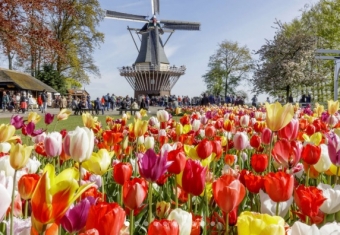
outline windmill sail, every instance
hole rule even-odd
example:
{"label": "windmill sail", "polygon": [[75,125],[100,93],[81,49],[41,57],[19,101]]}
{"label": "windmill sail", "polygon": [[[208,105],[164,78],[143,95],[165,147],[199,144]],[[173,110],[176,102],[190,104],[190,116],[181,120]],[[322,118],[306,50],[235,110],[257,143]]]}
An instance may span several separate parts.
{"label": "windmill sail", "polygon": [[106,10],[106,17],[111,18],[113,18],[123,20],[137,21],[144,22],[148,22],[147,17],[147,16],[136,15],[132,14],[124,13],[108,10]]}

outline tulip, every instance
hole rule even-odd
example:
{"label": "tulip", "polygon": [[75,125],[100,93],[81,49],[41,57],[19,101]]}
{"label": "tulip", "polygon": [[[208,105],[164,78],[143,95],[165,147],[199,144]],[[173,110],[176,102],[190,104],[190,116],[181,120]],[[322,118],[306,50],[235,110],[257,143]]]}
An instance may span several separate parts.
{"label": "tulip", "polygon": [[66,154],[76,161],[81,163],[85,161],[91,157],[94,146],[94,132],[86,127],[82,127],[84,128],[77,127],[74,131],[69,131],[65,137],[64,140],[63,146]]}
{"label": "tulip", "polygon": [[113,152],[110,152],[110,153],[105,149],[101,149],[97,152],[99,153],[92,153],[91,157],[88,160],[84,161],[82,165],[85,169],[94,174],[102,176],[103,175],[107,172],[109,167],[111,163],[111,160],[113,156]]}
{"label": "tulip", "polygon": [[296,204],[299,208],[303,215],[307,216],[310,218],[312,218],[318,215],[320,207],[326,199],[322,194],[322,190],[319,189],[313,186],[311,186],[307,187],[303,185],[299,185],[294,192],[294,200]]}
{"label": "tulip", "polygon": [[40,177],[38,174],[25,174],[27,175],[23,175],[18,182],[18,190],[20,195],[22,199],[26,200],[30,200],[32,196]]}
{"label": "tulip", "polygon": [[249,192],[257,194],[260,190],[261,189],[263,188],[264,184],[262,176],[258,175],[255,175],[250,172],[249,174],[244,175],[244,177],[245,185]]}
{"label": "tulip", "polygon": [[135,137],[139,137],[144,135],[147,130],[148,126],[148,122],[147,121],[143,121],[139,119],[137,120],[136,120],[133,126],[134,129],[133,129]]}
{"label": "tulip", "polygon": [[172,162],[167,161],[167,152],[166,152],[160,156],[157,156],[153,149],[149,149],[144,153],[146,154],[138,154],[138,163],[139,171],[142,177],[144,177],[147,181],[151,182],[155,182],[156,181],[166,172],[168,168],[172,163]]}
{"label": "tulip", "polygon": [[242,127],[244,128],[249,126],[250,116],[248,115],[243,115],[245,116],[241,116],[240,119],[240,123],[241,127]]}
{"label": "tulip", "polygon": [[[30,234],[31,230],[31,220],[30,218],[24,219],[22,219],[14,217],[13,223],[14,225],[13,234],[18,235],[26,235]],[[10,228],[7,222],[7,233],[5,234],[10,234]],[[3,222],[6,224],[6,221]],[[49,233],[52,234],[54,233]]]}
{"label": "tulip", "polygon": [[222,157],[222,146],[221,141],[217,140],[213,140],[215,141],[211,141],[211,143],[213,147],[213,152],[215,155],[214,159],[218,159],[216,160],[220,159],[221,155]]}
{"label": "tulip", "polygon": [[79,187],[76,178],[79,178],[78,171],[72,167],[62,171],[59,175],[55,176],[55,170],[53,166],[49,164],[47,164],[44,169],[44,172],[37,184],[36,188],[33,193],[31,201],[32,211],[32,226],[40,233],[44,232],[43,229],[43,225],[47,225],[55,222],[55,221],[59,222],[73,202],[84,192],[91,187],[91,184],[83,185]]}
{"label": "tulip", "polygon": [[48,125],[52,123],[54,119],[54,114],[48,113],[46,113],[45,116],[44,121],[46,125]]}
{"label": "tulip", "polygon": [[203,192],[205,184],[205,180],[206,172],[207,168],[203,167],[198,161],[193,161],[195,160],[188,159],[186,162],[182,177],[182,187],[186,192],[196,196],[198,196]]}
{"label": "tulip", "polygon": [[240,151],[246,149],[249,145],[249,139],[246,133],[244,132],[238,132],[234,135],[233,140],[235,149]]}
{"label": "tulip", "polygon": [[206,126],[205,129],[205,136],[209,137],[207,138],[211,138],[215,137],[216,133],[216,130],[214,126],[210,124]]}
{"label": "tulip", "polygon": [[251,158],[251,165],[255,172],[260,173],[265,171],[268,165],[268,156],[265,154],[253,154]]}
{"label": "tulip", "polygon": [[258,214],[253,212],[245,211],[247,212],[242,212],[238,218],[237,223],[237,228],[238,234],[247,235],[285,235],[285,223],[284,219],[278,216],[272,216],[265,214]]}
{"label": "tulip", "polygon": [[307,163],[307,164],[312,165],[316,164],[319,160],[321,155],[321,148],[318,146],[317,146],[310,144],[306,144],[303,148],[301,155],[302,160]]}
{"label": "tulip", "polygon": [[330,115],[334,115],[339,109],[339,101],[337,101],[329,100],[328,103],[328,112]]}
{"label": "tulip", "polygon": [[322,144],[320,145],[321,151],[321,153],[319,161],[315,164],[312,166],[316,169],[315,170],[319,172],[319,173],[324,172],[330,169],[332,163],[329,156],[328,152],[328,148],[330,148],[326,146],[328,145]]}
{"label": "tulip", "polygon": [[261,137],[258,135],[257,134],[253,135],[250,139],[250,143],[249,141],[250,146],[256,149],[258,149],[261,145]]}
{"label": "tulip", "polygon": [[266,119],[266,123],[268,127],[271,131],[278,131],[284,127],[293,119],[294,113],[294,109],[292,105],[290,103],[283,106],[278,102],[271,104],[265,103],[267,104],[265,104],[267,112]]}
{"label": "tulip", "polygon": [[197,145],[196,150],[198,155],[200,159],[204,159],[203,160],[207,158],[212,154],[213,150],[213,146],[211,142],[212,141],[206,140],[208,139],[204,139]]}
{"label": "tulip", "polygon": [[93,116],[89,113],[83,113],[82,115],[82,119],[84,126],[90,129],[94,128],[98,118],[96,117],[91,117]]}
{"label": "tulip", "polygon": [[142,178],[133,178],[132,180],[128,180],[123,186],[123,197],[124,205],[131,210],[135,210],[141,207],[141,206],[147,195],[148,187],[146,181]]}
{"label": "tulip", "polygon": [[12,125],[4,124],[0,124],[0,143],[6,142],[12,138],[15,133],[15,127]]}
{"label": "tulip", "polygon": [[160,122],[168,122],[169,118],[169,113],[165,110],[160,110],[158,111],[157,112],[157,118],[159,121]]}
{"label": "tulip", "polygon": [[171,207],[170,203],[163,201],[159,202],[157,202],[156,205],[156,216],[160,218],[160,219],[168,217],[168,216],[170,212]]}
{"label": "tulip", "polygon": [[[287,235],[303,235],[307,234],[312,235],[323,235],[338,234],[339,228],[339,226],[328,224],[324,225],[319,231],[319,228],[314,224],[313,224],[310,226],[306,224],[299,221],[296,221],[287,232]],[[336,228],[331,228],[334,226]]]}
{"label": "tulip", "polygon": [[121,185],[123,185],[129,180],[132,175],[132,173],[133,169],[131,164],[129,163],[124,162],[120,162],[114,166],[113,177],[115,182]]}
{"label": "tulip", "polygon": [[155,142],[154,137],[150,136],[149,136],[145,137],[145,139],[144,144],[146,149],[154,149]]}
{"label": "tulip", "polygon": [[[227,214],[230,212],[240,204],[244,197],[246,193],[245,187],[244,186],[241,182],[230,175],[223,175],[215,181],[212,186],[214,199],[222,211],[226,213]],[[224,199],[228,198],[228,200]]]}
{"label": "tulip", "polygon": [[329,157],[331,162],[338,167],[340,166],[340,139],[338,135],[333,132],[330,132],[326,134],[326,135],[328,142],[328,149]]}
{"label": "tulip", "polygon": [[285,127],[278,131],[278,137],[280,138],[284,138],[288,140],[292,140],[296,139],[298,134],[299,128],[299,121],[296,119],[292,119]]}
{"label": "tulip", "polygon": [[11,147],[11,144],[7,142],[2,142],[4,143],[0,143],[0,153],[5,154],[6,154],[10,151]]}
{"label": "tulip", "polygon": [[169,173],[178,174],[184,170],[185,165],[186,161],[186,157],[184,151],[179,148],[178,149],[168,152],[168,157],[167,155],[168,161],[172,162],[173,163],[169,166],[168,171]]}
{"label": "tulip", "polygon": [[72,112],[70,110],[66,109],[62,109],[62,111],[61,109],[57,116],[57,119],[58,121],[67,120],[69,116],[70,116]]}
{"label": "tulip", "polygon": [[145,141],[143,134],[141,137],[140,135],[137,139],[137,145],[143,145]]}
{"label": "tulip", "polygon": [[22,117],[19,115],[15,115],[11,117],[10,124],[14,126],[17,130],[22,128],[24,126],[24,122],[23,117]]}
{"label": "tulip", "polygon": [[21,145],[19,143],[15,145],[13,143],[12,145],[10,153],[10,163],[12,168],[16,170],[20,170],[21,169],[26,165],[28,161],[32,151],[34,147],[32,146]]}
{"label": "tulip", "polygon": [[30,112],[28,115],[27,121],[28,123],[30,122],[34,122],[32,123],[36,124],[41,120],[41,116],[35,112]]}
{"label": "tulip", "polygon": [[69,233],[76,233],[80,231],[81,229],[85,227],[87,219],[88,219],[89,212],[91,205],[95,205],[95,201],[93,197],[89,197],[82,200],[73,207],[70,208],[65,214],[62,218],[60,222],[63,228]]}
{"label": "tulip", "polygon": [[339,120],[337,116],[331,115],[327,118],[327,119],[326,123],[332,128],[338,124]]}
{"label": "tulip", "polygon": [[172,210],[167,219],[170,220],[176,220],[179,226],[179,235],[190,235],[192,227],[192,216],[190,213],[178,208],[173,210]]}
{"label": "tulip", "polygon": [[112,235],[119,234],[124,224],[126,216],[125,211],[116,203],[98,203],[98,204],[91,206],[86,223],[86,230],[95,229],[98,231],[99,235]]}
{"label": "tulip", "polygon": [[163,219],[161,220],[155,220],[149,225],[148,230],[148,235],[179,235],[179,226],[176,220],[169,220]]}
{"label": "tulip", "polygon": [[58,132],[53,132],[48,134],[47,134],[44,140],[44,145],[45,151],[48,157],[55,157],[60,155],[62,151],[62,135]]}
{"label": "tulip", "polygon": [[272,155],[276,162],[280,164],[285,168],[289,168],[289,169],[295,166],[299,161],[301,156],[302,148],[303,148],[301,143],[296,141],[293,141],[289,142],[288,140],[284,139],[280,139],[280,140],[276,142],[272,151]]}
{"label": "tulip", "polygon": [[122,141],[124,137],[122,133],[118,132],[115,132],[111,130],[106,130],[108,131],[104,131],[102,135],[104,141],[108,146],[112,146],[118,144]]}
{"label": "tulip", "polygon": [[264,128],[262,131],[261,138],[261,142],[266,145],[269,145],[271,140],[272,131],[268,128]]}
{"label": "tulip", "polygon": [[274,173],[270,173],[265,176],[264,180],[264,184],[266,192],[269,195],[270,199],[277,203],[286,201],[290,199],[292,195],[293,191],[294,183],[294,177],[291,175],[287,174],[283,172],[278,172]]}
{"label": "tulip", "polygon": [[[260,190],[259,193],[261,205],[261,213],[266,214],[273,216],[276,214],[277,203],[270,199],[269,195],[263,192],[263,190]],[[292,196],[289,200],[285,201],[279,203],[278,213],[278,217],[279,216],[283,218],[286,216],[290,207],[293,202],[293,198]]]}
{"label": "tulip", "polygon": [[334,187],[333,189],[331,185],[321,183],[316,187],[322,191],[323,196],[328,200],[325,200],[322,204],[320,208],[321,211],[327,214],[333,214],[339,211],[340,211],[340,202],[338,199],[340,196],[340,185],[334,185]]}
{"label": "tulip", "polygon": [[11,189],[9,193],[8,191],[3,184],[2,185],[0,181],[0,193],[1,197],[0,204],[0,222],[2,221],[11,203]]}
{"label": "tulip", "polygon": [[27,125],[22,128],[22,131],[24,135],[28,135],[32,137],[34,137],[40,135],[45,131],[41,129],[37,129],[36,131],[35,127],[36,127],[34,122],[29,122]]}

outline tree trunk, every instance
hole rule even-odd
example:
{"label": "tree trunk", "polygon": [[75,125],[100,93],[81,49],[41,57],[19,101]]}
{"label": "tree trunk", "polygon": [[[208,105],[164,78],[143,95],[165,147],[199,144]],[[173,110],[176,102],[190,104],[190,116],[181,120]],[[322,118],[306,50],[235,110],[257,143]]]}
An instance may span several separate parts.
{"label": "tree trunk", "polygon": [[228,76],[226,77],[225,88],[225,98],[227,96],[228,84]]}
{"label": "tree trunk", "polygon": [[286,88],[286,102],[287,104],[289,100],[290,86],[290,85],[287,85]]}
{"label": "tree trunk", "polygon": [[8,58],[8,66],[9,70],[12,70],[13,57],[10,55],[10,53],[7,54]]}

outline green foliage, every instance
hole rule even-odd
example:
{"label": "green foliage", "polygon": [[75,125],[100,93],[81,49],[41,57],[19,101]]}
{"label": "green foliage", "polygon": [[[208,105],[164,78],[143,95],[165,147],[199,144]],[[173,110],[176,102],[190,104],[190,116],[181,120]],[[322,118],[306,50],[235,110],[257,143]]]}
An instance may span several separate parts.
{"label": "green foliage", "polygon": [[66,92],[65,79],[62,74],[61,76],[56,70],[54,70],[52,65],[44,65],[43,68],[43,70],[39,71],[37,75],[37,79],[38,79],[56,90],[62,94],[65,94]]}
{"label": "green foliage", "polygon": [[245,46],[241,47],[237,42],[223,41],[219,46],[215,54],[211,56],[208,65],[209,69],[206,74],[203,75],[203,79],[207,86],[208,91],[213,94],[220,95],[224,90],[224,95],[230,94],[234,94],[235,89],[243,79],[247,78],[247,73],[251,71],[253,63],[250,53],[249,49]]}

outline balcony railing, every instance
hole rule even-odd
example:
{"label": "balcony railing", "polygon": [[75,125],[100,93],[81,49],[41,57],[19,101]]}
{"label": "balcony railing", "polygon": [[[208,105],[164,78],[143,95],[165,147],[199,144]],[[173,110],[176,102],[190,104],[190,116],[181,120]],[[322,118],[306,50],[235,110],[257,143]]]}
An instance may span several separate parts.
{"label": "balcony railing", "polygon": [[178,73],[184,74],[186,69],[187,68],[183,65],[178,67],[177,66],[163,65],[159,66],[145,65],[137,65],[133,66],[125,66],[118,68],[121,74],[122,73],[128,73],[142,71],[162,71]]}

